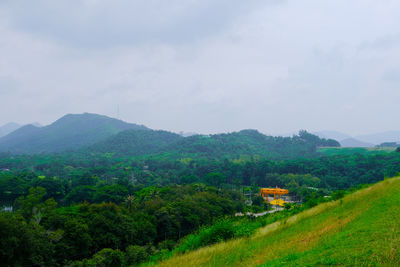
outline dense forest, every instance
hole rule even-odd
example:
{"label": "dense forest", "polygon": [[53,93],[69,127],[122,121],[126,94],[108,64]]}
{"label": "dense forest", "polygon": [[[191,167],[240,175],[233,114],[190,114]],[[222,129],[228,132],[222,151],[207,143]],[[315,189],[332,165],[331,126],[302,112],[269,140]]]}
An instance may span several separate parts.
{"label": "dense forest", "polygon": [[[75,153],[28,155],[17,155],[3,154],[0,158],[0,201],[7,209],[12,207],[13,212],[0,212],[1,258],[3,263],[9,264],[41,266],[73,264],[78,266],[106,259],[124,260],[124,264],[131,265],[145,260],[160,251],[173,249],[183,237],[196,231],[203,226],[210,225],[227,216],[232,217],[235,213],[253,209],[245,204],[243,191],[257,193],[260,186],[278,186],[286,188],[304,203],[311,203],[320,197],[330,195],[338,190],[375,182],[400,173],[400,153],[339,155],[279,160],[266,159],[259,156],[250,156],[210,159],[201,154],[192,158],[187,157],[178,159],[161,154],[135,157],[109,153],[85,152]],[[260,205],[253,194],[253,205]],[[268,207],[258,207],[259,211]]]}

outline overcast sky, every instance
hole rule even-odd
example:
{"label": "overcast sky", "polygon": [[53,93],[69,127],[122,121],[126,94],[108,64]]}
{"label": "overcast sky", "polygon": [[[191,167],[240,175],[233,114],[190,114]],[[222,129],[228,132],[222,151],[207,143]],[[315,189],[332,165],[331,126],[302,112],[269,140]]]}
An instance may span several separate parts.
{"label": "overcast sky", "polygon": [[228,132],[252,127],[268,134],[288,133],[301,129],[316,130],[337,130],[354,135],[389,130],[399,130],[400,96],[400,0],[247,0],[145,0],[141,1],[131,0],[0,0],[0,125],[13,121],[19,123],[38,122],[45,125],[68,113],[92,112],[117,117],[126,121],[142,124],[155,129],[207,133]]}

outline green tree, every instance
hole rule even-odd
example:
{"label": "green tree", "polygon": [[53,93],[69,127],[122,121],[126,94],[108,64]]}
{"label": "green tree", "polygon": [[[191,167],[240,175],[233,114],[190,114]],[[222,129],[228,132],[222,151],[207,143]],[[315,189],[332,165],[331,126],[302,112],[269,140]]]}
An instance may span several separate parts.
{"label": "green tree", "polygon": [[132,211],[134,208],[136,203],[135,202],[135,197],[133,195],[129,195],[125,198],[124,202],[124,206],[125,205],[129,212],[133,212]]}
{"label": "green tree", "polygon": [[126,250],[126,261],[127,265],[136,265],[147,260],[149,256],[145,247],[143,247],[136,245],[130,245],[132,246],[128,246]]}
{"label": "green tree", "polygon": [[54,266],[54,247],[48,238],[47,232],[39,225],[32,226],[31,224],[27,223],[21,215],[14,213],[10,213],[0,212],[0,261],[2,266]]}
{"label": "green tree", "polygon": [[264,198],[258,195],[259,196],[254,197],[253,201],[253,205],[263,207],[264,205]]}
{"label": "green tree", "polygon": [[128,189],[121,185],[116,184],[112,185],[108,185],[98,188],[94,196],[94,201],[98,203],[103,202],[109,202],[120,203],[124,201],[124,200],[128,195]]}
{"label": "green tree", "polygon": [[226,182],[226,176],[219,172],[211,172],[206,175],[204,179],[208,184],[213,185],[219,187],[225,182]]}
{"label": "green tree", "polygon": [[27,220],[32,220],[39,224],[43,216],[48,214],[53,211],[54,211],[57,206],[57,202],[55,202],[52,198],[45,200],[47,201],[42,202],[43,198],[46,194],[46,190],[41,187],[29,188],[29,194],[25,197],[19,197],[16,201],[16,205],[19,213]]}
{"label": "green tree", "polygon": [[125,266],[125,256],[123,252],[118,249],[105,248],[94,254],[92,258],[83,260],[84,261],[79,262],[75,262],[72,266],[83,266],[104,267],[108,267]]}

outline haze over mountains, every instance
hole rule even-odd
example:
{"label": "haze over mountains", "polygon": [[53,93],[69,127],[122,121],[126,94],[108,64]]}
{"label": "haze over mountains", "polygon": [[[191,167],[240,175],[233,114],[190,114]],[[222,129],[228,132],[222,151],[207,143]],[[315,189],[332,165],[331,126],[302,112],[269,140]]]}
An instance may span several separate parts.
{"label": "haze over mountains", "polygon": [[389,131],[363,135],[351,136],[347,134],[336,131],[321,131],[313,133],[322,138],[330,138],[336,140],[340,142],[341,146],[346,147],[373,147],[382,143],[387,142],[395,142],[400,143],[400,131]]}
{"label": "haze over mountains", "polygon": [[194,135],[186,137],[172,132],[152,130],[144,126],[125,122],[101,115],[85,113],[84,114],[66,115],[48,126],[42,127],[37,127],[33,125],[26,125],[5,136],[0,139],[0,152],[7,152],[15,154],[27,154],[52,153],[81,150],[86,152],[111,153],[128,156],[147,155],[165,153],[179,156],[199,155],[207,157],[224,157],[228,156],[257,155],[273,158],[292,158],[302,156],[306,157],[316,155],[316,148],[320,146],[340,146],[335,140],[322,139],[305,131],[291,137],[279,137],[267,136],[255,130],[245,130],[226,134],[204,135]]}
{"label": "haze over mountains", "polygon": [[85,113],[83,114],[68,114],[48,126],[42,127],[38,127],[31,124],[24,126],[5,136],[0,139],[0,151],[14,153],[18,154],[23,153],[46,153],[59,152],[78,149],[84,146],[90,145],[105,139],[121,131],[129,129],[145,130],[149,129],[144,126],[135,124],[127,123],[119,120],[96,114]]}
{"label": "haze over mountains", "polygon": [[0,127],[0,138],[7,135],[12,132],[16,130],[22,126],[16,123],[11,122],[1,126]]}
{"label": "haze over mountains", "polygon": [[[278,155],[281,144],[282,154],[289,153],[289,146],[298,146],[296,136],[290,137],[274,137],[264,135],[255,130],[247,130],[229,134],[205,135],[200,135],[193,133],[182,133],[178,134],[165,131],[153,131],[145,126],[129,123],[102,115],[86,113],[82,114],[68,114],[49,125],[42,127],[36,123],[23,126],[15,123],[8,123],[0,128],[0,152],[8,152],[16,154],[47,153],[74,151],[87,147],[92,151],[101,152],[115,152],[130,155],[134,155],[154,153],[160,153],[168,151],[176,153],[202,153],[209,156],[213,154],[222,155],[230,149],[242,154],[264,154],[267,146],[271,155]],[[336,140],[344,147],[371,147],[386,142],[400,142],[400,131],[392,131],[353,137],[347,134],[336,131],[321,131],[314,134],[321,138],[321,141],[313,140],[313,144],[319,144],[326,147],[328,143],[326,139]],[[331,141],[332,146],[339,145]],[[305,151],[313,150],[309,147]]]}

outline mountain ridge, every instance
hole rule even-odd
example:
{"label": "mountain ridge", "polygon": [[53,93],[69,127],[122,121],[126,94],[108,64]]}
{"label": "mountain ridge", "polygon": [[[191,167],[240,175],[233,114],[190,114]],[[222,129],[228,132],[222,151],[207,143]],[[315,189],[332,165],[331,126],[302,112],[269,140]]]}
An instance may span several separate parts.
{"label": "mountain ridge", "polygon": [[7,135],[12,132],[16,130],[21,127],[21,125],[17,123],[11,122],[8,123],[1,126],[0,127],[0,138]]}
{"label": "mountain ridge", "polygon": [[71,150],[76,150],[82,147],[90,145],[103,140],[121,131],[129,129],[134,129],[149,130],[145,126],[125,122],[102,115],[87,113],[81,114],[68,114],[62,117],[51,124],[43,127],[37,127],[31,124],[24,126],[0,139],[0,151],[5,152],[9,152],[18,154],[25,153],[50,153],[61,152]]}
{"label": "mountain ridge", "polygon": [[209,158],[219,158],[249,156],[257,155],[270,158],[291,158],[303,156],[308,157],[317,155],[316,148],[320,146],[340,146],[338,142],[328,139],[321,139],[305,131],[300,131],[299,135],[291,137],[279,137],[267,136],[255,130],[248,129],[237,132],[208,135],[196,135],[185,137],[171,132],[150,130],[145,132],[132,130],[123,131],[99,143],[93,145],[88,148],[89,152],[114,153],[121,155],[132,156],[144,155],[167,154],[171,157],[182,157],[201,156]]}

